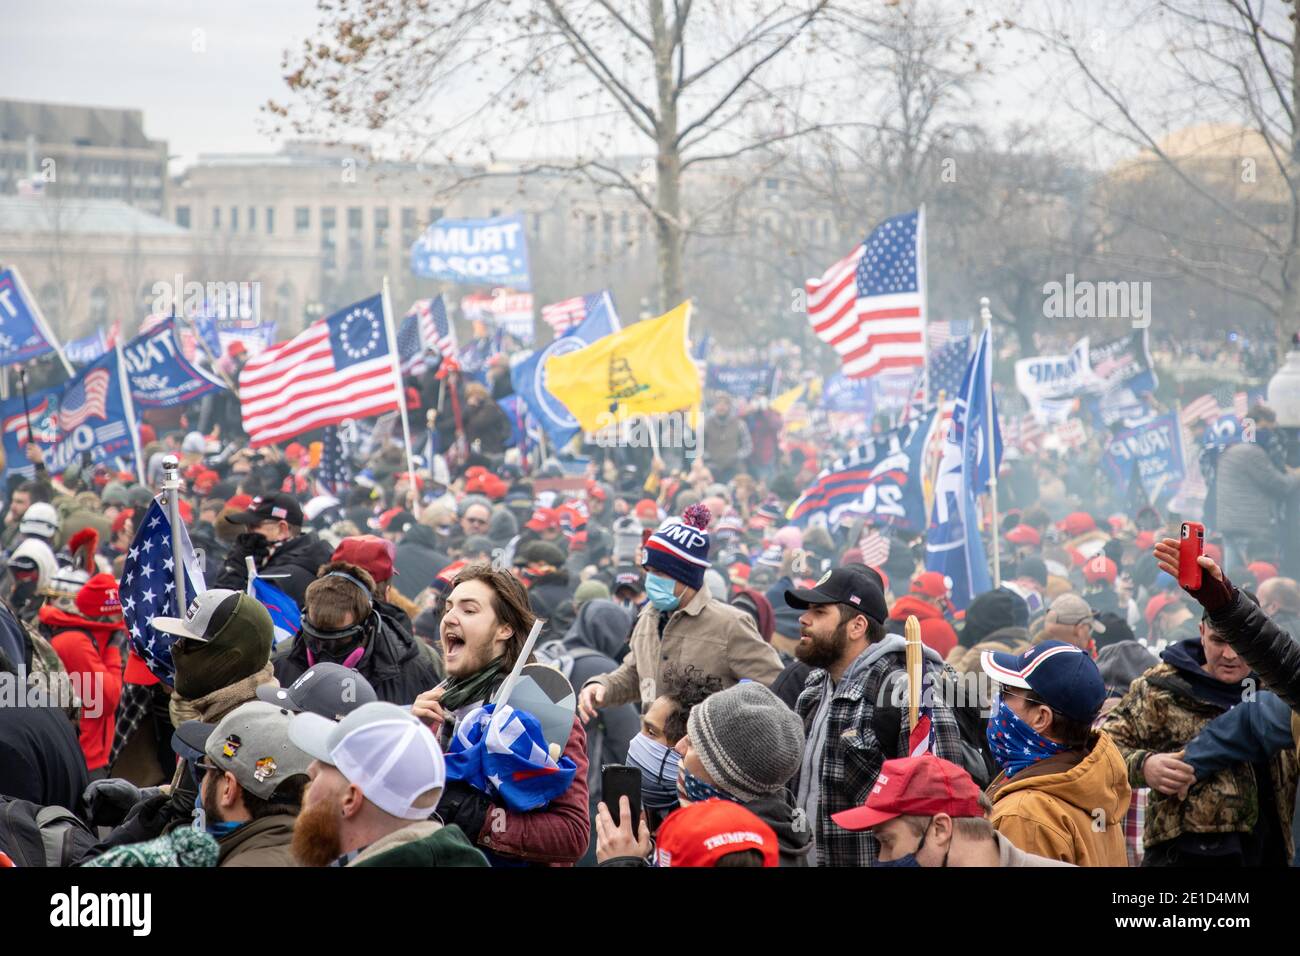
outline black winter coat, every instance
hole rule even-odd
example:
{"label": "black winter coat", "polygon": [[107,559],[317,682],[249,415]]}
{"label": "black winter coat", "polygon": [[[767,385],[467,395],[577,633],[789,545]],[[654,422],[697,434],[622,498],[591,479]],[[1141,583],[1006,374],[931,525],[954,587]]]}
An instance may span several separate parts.
{"label": "black winter coat", "polygon": [[394,565],[396,573],[391,583],[402,595],[413,601],[432,583],[438,572],[451,563],[447,555],[438,549],[438,538],[430,527],[415,523],[405,534],[401,542],[397,544]]}
{"label": "black winter coat", "polygon": [[[379,626],[371,634],[368,647],[354,668],[371,684],[379,700],[405,706],[411,705],[419,694],[434,687],[440,681],[428,654],[409,633],[405,633],[384,617],[378,616]],[[306,635],[300,630],[287,649],[273,657],[274,672],[281,686],[290,686],[308,667]]]}
{"label": "black winter coat", "polygon": [[[330,561],[334,549],[313,533],[307,532],[284,542],[267,558],[266,539],[259,535],[248,533],[241,534],[228,554],[220,572],[212,587],[244,591],[247,587],[246,557],[252,555],[256,558],[259,575],[264,575],[294,600],[300,608],[305,607],[305,589],[316,577],[320,567]],[[270,577],[283,573],[286,577]]]}

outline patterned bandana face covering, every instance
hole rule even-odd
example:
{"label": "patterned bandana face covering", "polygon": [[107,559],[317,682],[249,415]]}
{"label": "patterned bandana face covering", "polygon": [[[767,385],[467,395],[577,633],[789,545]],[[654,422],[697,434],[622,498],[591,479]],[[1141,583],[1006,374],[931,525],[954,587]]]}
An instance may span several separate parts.
{"label": "patterned bandana face covering", "polygon": [[709,784],[689,772],[684,766],[680,766],[679,771],[680,782],[688,800],[692,802],[700,802],[713,798],[717,798],[733,802],[740,802],[732,795]]}
{"label": "patterned bandana face covering", "polygon": [[1000,693],[996,699],[997,705],[987,727],[986,734],[994,760],[1009,777],[1043,759],[1070,749],[1046,738],[1034,730],[1008,706]]}
{"label": "patterned bandana face covering", "polygon": [[675,807],[679,801],[676,786],[681,755],[665,745],[651,739],[642,733],[637,733],[628,744],[627,763],[640,770],[642,775],[642,802],[647,808],[659,810]]}

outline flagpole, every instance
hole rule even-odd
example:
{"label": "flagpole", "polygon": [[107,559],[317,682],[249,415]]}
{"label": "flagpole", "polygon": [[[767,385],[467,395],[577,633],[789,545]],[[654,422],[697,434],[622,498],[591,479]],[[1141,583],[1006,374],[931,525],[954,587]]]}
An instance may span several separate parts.
{"label": "flagpole", "polygon": [[988,333],[985,358],[986,396],[985,426],[987,431],[986,447],[989,458],[989,489],[991,512],[990,535],[992,543],[993,569],[993,587],[1001,587],[1000,568],[1000,542],[997,488],[997,467],[995,441],[996,424],[993,417],[993,340],[992,317],[989,297],[981,297],[980,302],[980,315],[983,327]]}
{"label": "flagpole", "polygon": [[394,386],[397,402],[399,419],[401,423],[408,469],[408,478],[414,492],[412,513],[418,521],[420,514],[420,495],[414,463],[413,451],[405,399],[400,370],[400,359],[395,328],[393,323],[388,276],[383,277],[382,300],[383,317],[391,359]]}
{"label": "flagpole", "polygon": [[[114,344],[119,385],[122,397],[124,413],[127,419],[136,467],[137,476],[141,485],[146,483],[143,457],[140,442],[140,434],[129,379],[126,373],[126,368],[120,336]],[[182,601],[178,606],[185,607]]]}
{"label": "flagpole", "polygon": [[923,372],[923,387],[925,399],[928,400],[929,392],[929,360],[928,327],[929,320],[927,286],[926,233],[925,204],[921,203],[918,210],[917,240],[918,250],[918,288],[920,293],[922,322]]}
{"label": "flagpole", "polygon": [[75,374],[74,370],[52,330],[42,313],[39,304],[31,295],[17,267],[11,265],[10,269],[20,293],[30,309],[39,329],[60,360],[69,378],[73,378]]}
{"label": "flagpole", "polygon": [[183,615],[188,605],[188,601],[185,589],[185,567],[181,519],[179,505],[179,494],[182,484],[179,473],[179,459],[174,455],[166,455],[163,460],[163,477],[162,488],[165,493],[171,532],[171,537],[174,583],[178,612]]}
{"label": "flagpole", "polygon": [[26,378],[25,369],[20,365],[18,371],[19,382],[22,398],[27,429],[28,442],[32,441],[34,437],[30,413],[29,401],[26,386]]}

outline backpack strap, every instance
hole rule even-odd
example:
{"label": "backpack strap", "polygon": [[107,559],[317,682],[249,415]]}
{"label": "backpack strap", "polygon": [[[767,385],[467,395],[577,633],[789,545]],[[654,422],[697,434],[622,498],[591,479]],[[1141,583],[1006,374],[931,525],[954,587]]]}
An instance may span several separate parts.
{"label": "backpack strap", "polygon": [[69,810],[58,806],[45,806],[36,813],[36,822],[45,846],[47,866],[64,868],[70,866],[73,846],[70,834],[73,829],[87,830],[84,823]]}

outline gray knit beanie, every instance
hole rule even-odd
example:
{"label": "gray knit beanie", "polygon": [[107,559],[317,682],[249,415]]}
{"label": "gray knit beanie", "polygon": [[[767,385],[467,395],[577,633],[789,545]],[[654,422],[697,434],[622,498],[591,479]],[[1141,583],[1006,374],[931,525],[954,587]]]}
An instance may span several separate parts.
{"label": "gray knit beanie", "polygon": [[803,726],[797,715],[767,687],[752,681],[744,681],[728,689],[712,694],[691,710],[686,727],[691,745],[718,788],[745,802],[780,791],[800,768],[805,742]]}

